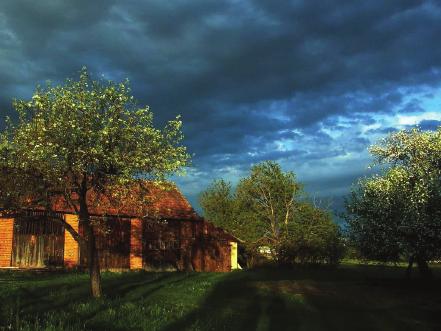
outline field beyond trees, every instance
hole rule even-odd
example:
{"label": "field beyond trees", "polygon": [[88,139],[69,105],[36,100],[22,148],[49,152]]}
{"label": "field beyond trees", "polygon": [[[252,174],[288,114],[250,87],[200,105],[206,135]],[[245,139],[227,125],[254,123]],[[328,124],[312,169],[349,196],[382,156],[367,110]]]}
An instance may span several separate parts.
{"label": "field beyond trees", "polygon": [[0,330],[225,330],[441,330],[441,267],[434,267],[434,280],[421,282],[415,269],[412,279],[407,280],[403,277],[406,268],[397,266],[359,265],[344,264],[337,268],[317,267],[290,269],[265,269],[224,273],[157,273],[135,272],[102,274],[105,297],[97,300],[90,298],[87,273],[34,273],[0,272]]}

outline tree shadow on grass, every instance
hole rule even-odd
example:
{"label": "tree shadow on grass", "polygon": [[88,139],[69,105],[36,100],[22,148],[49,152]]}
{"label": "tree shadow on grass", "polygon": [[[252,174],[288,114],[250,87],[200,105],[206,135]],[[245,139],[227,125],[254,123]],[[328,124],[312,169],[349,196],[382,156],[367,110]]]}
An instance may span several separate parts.
{"label": "tree shadow on grass", "polygon": [[[191,275],[176,273],[157,273],[138,272],[134,273],[114,274],[103,274],[103,281],[104,297],[99,300],[92,299],[90,295],[89,280],[86,274],[54,275],[36,277],[31,275],[22,275],[9,277],[10,282],[14,282],[16,278],[20,279],[20,283],[15,290],[5,294],[0,298],[3,302],[0,309],[0,314],[2,318],[0,322],[0,328],[8,323],[8,320],[17,318],[28,321],[34,320],[38,318],[44,320],[48,314],[63,316],[63,324],[68,325],[75,325],[79,324],[86,325],[89,320],[93,326],[93,318],[105,310],[129,302],[133,303],[145,299],[165,286],[176,283],[189,278]],[[98,326],[97,330],[103,330]]]}
{"label": "tree shadow on grass", "polygon": [[342,330],[441,330],[441,309],[436,292],[441,293],[439,278],[430,283],[422,283],[419,279],[407,280],[401,278],[401,270],[382,268],[358,268],[331,269],[327,268],[301,268],[296,270],[266,269],[248,272],[235,273],[228,275],[209,292],[198,307],[181,318],[168,324],[162,331],[190,330]]}
{"label": "tree shadow on grass", "polygon": [[225,275],[224,279],[215,286],[198,306],[198,308],[192,311],[180,319],[173,322],[161,330],[165,331],[186,330],[192,329],[213,330],[292,330],[298,320],[298,312],[302,310],[300,302],[289,303],[278,293],[269,291],[255,286],[251,281],[249,274],[244,272]]}
{"label": "tree shadow on grass", "polygon": [[[135,272],[119,274],[103,274],[104,296],[103,300],[91,300],[87,275],[44,276],[36,278],[16,276],[24,282],[12,291],[0,291],[1,311],[6,304],[14,308],[16,297],[20,296],[20,306],[25,318],[31,321],[36,314],[46,320],[45,313],[53,314],[74,330],[76,326],[91,330],[153,330],[151,323],[156,323],[154,328],[167,331],[195,329],[204,330],[422,330],[441,330],[441,298],[441,283],[439,277],[432,282],[422,282],[418,279],[404,280],[401,268],[364,266],[348,267],[336,268],[321,268],[267,269],[218,274],[208,273],[163,273]],[[194,294],[194,300],[183,297]],[[172,306],[177,310],[163,312]]]}
{"label": "tree shadow on grass", "polygon": [[[127,320],[126,325],[122,326],[115,325],[115,321],[104,318],[100,314],[106,310],[113,309],[118,310],[124,305],[130,304],[134,307],[138,307],[143,306],[146,301],[156,293],[166,288],[171,287],[177,284],[188,280],[196,276],[196,273],[189,274],[170,272],[155,275],[144,281],[128,282],[112,288],[108,285],[109,287],[106,292],[109,300],[106,305],[102,306],[84,317],[87,322],[87,329],[93,331],[112,330],[116,331],[125,330],[140,330],[129,325],[138,321]],[[142,316],[137,316],[139,320],[142,320]]]}
{"label": "tree shadow on grass", "polygon": [[192,278],[196,276],[196,274],[181,273],[173,272],[153,274],[141,271],[139,279],[131,279],[128,281],[122,282],[120,281],[116,284],[108,283],[104,289],[107,297],[111,299],[121,299],[125,301],[135,301],[143,299],[167,286],[170,286]]}

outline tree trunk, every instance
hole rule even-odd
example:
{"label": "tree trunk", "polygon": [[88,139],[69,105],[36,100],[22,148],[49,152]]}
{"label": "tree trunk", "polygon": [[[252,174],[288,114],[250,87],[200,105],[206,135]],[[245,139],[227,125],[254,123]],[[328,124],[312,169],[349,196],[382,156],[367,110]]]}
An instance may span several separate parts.
{"label": "tree trunk", "polygon": [[87,243],[87,256],[90,279],[91,293],[94,298],[98,298],[102,296],[101,278],[98,251],[96,247],[96,239],[94,234],[92,225],[86,225],[87,237],[88,238]]}
{"label": "tree trunk", "polygon": [[411,278],[411,276],[414,260],[414,255],[411,255],[409,258],[408,266],[406,270],[406,278],[409,279]]}
{"label": "tree trunk", "polygon": [[431,270],[430,270],[427,262],[426,259],[425,259],[421,257],[417,257],[416,259],[418,266],[419,271],[421,275],[424,279],[430,279],[432,278],[432,274]]}
{"label": "tree trunk", "polygon": [[91,293],[94,298],[100,298],[102,295],[101,276],[100,271],[98,251],[96,245],[96,239],[94,231],[94,225],[91,223],[90,216],[88,209],[87,200],[88,182],[87,184],[88,177],[87,173],[84,173],[80,186],[79,197],[79,212],[80,220],[83,224],[86,236],[87,244],[86,243],[87,253],[87,259],[90,278]]}

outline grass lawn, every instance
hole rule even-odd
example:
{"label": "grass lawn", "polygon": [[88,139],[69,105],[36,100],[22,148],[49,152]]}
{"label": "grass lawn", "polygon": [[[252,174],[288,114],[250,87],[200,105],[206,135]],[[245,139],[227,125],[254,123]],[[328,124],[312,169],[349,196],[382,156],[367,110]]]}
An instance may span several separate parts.
{"label": "grass lawn", "polygon": [[43,274],[0,272],[0,330],[174,330],[430,330],[441,330],[441,268],[435,268],[436,278],[430,282],[423,282],[417,279],[403,280],[403,267],[385,267],[369,265],[343,265],[336,269],[320,268],[289,270],[268,269],[227,273],[149,273],[143,272],[103,273],[105,298],[98,300],[89,299],[87,274],[75,273]]}

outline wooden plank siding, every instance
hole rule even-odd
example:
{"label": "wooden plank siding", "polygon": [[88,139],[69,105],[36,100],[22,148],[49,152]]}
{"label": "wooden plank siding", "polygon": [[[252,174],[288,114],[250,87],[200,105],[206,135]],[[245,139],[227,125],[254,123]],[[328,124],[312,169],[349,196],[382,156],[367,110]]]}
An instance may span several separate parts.
{"label": "wooden plank siding", "polygon": [[64,262],[64,230],[63,226],[49,219],[45,216],[37,215],[32,216],[22,216],[15,219],[13,238],[11,266],[23,268],[35,268],[63,266]]}
{"label": "wooden plank siding", "polygon": [[143,268],[147,270],[183,270],[206,271],[231,271],[230,246],[228,240],[222,240],[218,235],[216,238],[215,228],[210,226],[207,222],[201,221],[173,220],[163,221],[145,220],[144,227]]}
{"label": "wooden plank siding", "polygon": [[145,220],[143,226],[143,268],[146,270],[179,270],[179,262],[181,258],[180,243],[180,237],[179,233],[180,225],[176,221],[158,220]]}
{"label": "wooden plank siding", "polygon": [[230,245],[228,241],[222,238],[222,235],[218,228],[207,222],[203,221],[195,223],[196,229],[196,236],[191,248],[193,268],[196,271],[206,271],[225,272],[231,270]]}
{"label": "wooden plank siding", "polygon": [[[191,270],[198,271],[229,271],[232,265],[230,242],[235,238],[201,218],[173,182],[163,186],[153,182],[140,180],[130,184],[130,198],[116,201],[93,190],[89,191],[86,198],[95,232],[101,269]],[[15,222],[18,227],[14,230],[14,219],[6,219],[5,214],[0,221],[0,267],[8,267],[12,265],[22,267],[61,265],[67,268],[87,267],[87,254],[64,227],[50,220],[43,221],[48,215],[44,207],[33,208],[25,203],[16,218],[40,219],[40,225],[22,220]],[[56,217],[68,223],[80,236],[84,234],[84,230],[75,213],[79,206],[74,206],[66,200],[64,194],[51,197],[49,210],[57,212],[50,217]],[[77,197],[74,193],[70,199],[76,201]],[[149,201],[146,205],[146,193]],[[151,215],[145,219],[144,215]]]}
{"label": "wooden plank siding", "polygon": [[[130,219],[115,217],[92,217],[92,221],[96,224],[94,231],[96,238],[96,244],[99,254],[99,264],[102,270],[119,270],[130,269],[130,248],[131,224]],[[87,266],[87,252],[81,251],[80,257],[81,265],[85,267]],[[81,224],[80,225],[80,231],[83,231]]]}
{"label": "wooden plank siding", "polygon": [[[95,233],[97,240],[97,248],[99,252],[100,266],[103,270],[118,270],[141,269],[153,271],[211,271],[222,272],[229,271],[235,267],[231,252],[231,237],[225,236],[225,232],[202,219],[198,220],[172,219],[167,220],[111,217],[92,217],[92,221],[95,225]],[[41,212],[35,212],[25,216],[19,216],[15,219],[2,219],[0,225],[0,267],[14,267],[27,268],[61,266],[68,268],[78,267],[87,268],[87,254],[79,248],[78,244],[63,226],[49,219]],[[83,229],[76,215],[70,214],[60,215],[54,217],[61,217],[82,235]]]}

